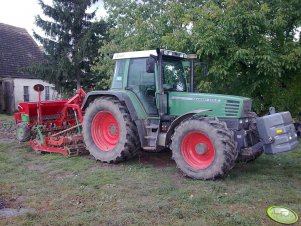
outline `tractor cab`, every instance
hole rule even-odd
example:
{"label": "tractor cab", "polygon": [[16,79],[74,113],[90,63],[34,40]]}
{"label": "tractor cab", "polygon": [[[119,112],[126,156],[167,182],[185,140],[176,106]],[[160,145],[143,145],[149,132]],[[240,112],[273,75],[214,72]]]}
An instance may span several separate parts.
{"label": "tractor cab", "polygon": [[[115,53],[113,59],[116,60],[115,70],[111,89],[113,90],[124,89],[133,92],[142,104],[146,114],[150,116],[169,115],[168,96],[169,93],[178,92],[182,93],[189,92],[193,92],[193,74],[195,65],[200,64],[195,62],[196,58],[195,55],[188,55],[184,53],[173,51],[156,49],[158,50],[152,50],[131,52]],[[206,64],[202,63],[205,74],[207,70]]]}

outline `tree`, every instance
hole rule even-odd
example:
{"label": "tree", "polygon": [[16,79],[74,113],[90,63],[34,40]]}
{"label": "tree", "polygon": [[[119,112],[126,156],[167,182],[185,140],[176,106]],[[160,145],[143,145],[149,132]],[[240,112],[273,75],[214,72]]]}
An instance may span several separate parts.
{"label": "tree", "polygon": [[289,110],[294,113],[301,110],[301,41],[297,39],[298,30],[301,26],[301,0],[295,0],[284,1],[278,0],[206,0],[202,1],[182,0],[165,0],[161,1],[147,0],[136,1],[128,0],[105,0],[106,7],[111,28],[109,33],[110,39],[99,51],[106,53],[100,60],[95,69],[107,75],[112,75],[112,65],[110,57],[112,53],[130,50],[154,49],[158,47],[191,53],[197,53],[199,59],[208,63],[209,69],[209,75],[206,79],[200,76],[194,80],[198,82],[199,91],[247,96],[252,98],[254,109],[259,113],[266,113],[269,106],[274,106],[279,110]]}
{"label": "tree", "polygon": [[207,1],[203,8],[194,9],[199,18],[194,24],[192,33],[197,52],[201,58],[206,59],[209,64],[209,76],[207,80],[207,90],[211,91],[252,97],[254,101],[254,107],[257,112],[266,112],[269,106],[274,106],[279,110],[289,110],[295,113],[300,110],[301,104],[301,75],[300,71],[301,67],[301,50],[300,41],[295,41],[296,30],[301,24],[301,2],[297,0],[283,1],[275,1],[265,0],[259,1],[249,0],[237,1],[239,0],[213,1]]}
{"label": "tree", "polygon": [[36,72],[41,78],[54,84],[57,89],[63,88],[66,91],[74,89],[75,81],[78,89],[82,85],[85,87],[93,85],[96,79],[96,75],[92,73],[91,69],[94,59],[98,54],[98,49],[107,37],[106,32],[107,28],[107,24],[102,20],[95,22],[92,21],[95,16],[96,10],[91,13],[87,13],[88,8],[98,0],[54,0],[52,5],[45,4],[42,0],[38,0],[44,14],[48,18],[44,19],[39,14],[36,18],[36,25],[44,31],[45,37],[34,32],[34,36],[43,46],[46,56],[46,60],[43,64],[36,67]]}
{"label": "tree", "polygon": [[[114,62],[111,60],[113,53],[125,51],[143,50],[161,48],[174,48],[180,51],[190,51],[191,46],[189,33],[186,28],[188,26],[187,21],[189,21],[182,17],[185,10],[191,9],[190,5],[197,4],[192,0],[178,1],[162,0],[164,1],[146,0],[137,1],[127,0],[106,0],[104,1],[108,16],[108,23],[110,24],[109,39],[100,49],[100,52],[104,54],[98,57],[98,62],[93,69],[96,73],[107,75],[108,81],[99,83],[98,84],[97,88],[107,88],[110,82],[110,78],[113,73],[113,68]],[[177,39],[173,39],[172,33],[177,35]]]}

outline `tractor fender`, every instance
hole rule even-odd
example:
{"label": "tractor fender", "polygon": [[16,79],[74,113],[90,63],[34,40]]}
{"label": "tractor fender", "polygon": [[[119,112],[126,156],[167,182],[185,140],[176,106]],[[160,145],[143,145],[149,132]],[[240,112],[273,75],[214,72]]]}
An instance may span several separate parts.
{"label": "tractor fender", "polygon": [[118,91],[113,91],[110,90],[106,91],[92,91],[90,92],[86,95],[82,105],[81,107],[83,111],[84,110],[89,106],[89,104],[97,98],[103,96],[115,97],[117,99],[125,103],[126,106],[128,110],[133,121],[136,121],[138,118],[137,114],[133,105],[130,99],[126,93]]}
{"label": "tractor fender", "polygon": [[190,118],[194,115],[199,114],[204,112],[213,111],[210,109],[205,109],[203,110],[195,110],[184,114],[178,117],[174,120],[172,122],[167,132],[166,137],[165,144],[166,146],[169,145],[170,141],[175,129],[180,123],[186,119]]}

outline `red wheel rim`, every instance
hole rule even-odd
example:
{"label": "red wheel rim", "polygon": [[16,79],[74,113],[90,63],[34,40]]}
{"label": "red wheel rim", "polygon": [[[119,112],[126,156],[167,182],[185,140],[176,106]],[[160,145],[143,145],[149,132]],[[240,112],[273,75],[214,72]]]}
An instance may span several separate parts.
{"label": "red wheel rim", "polygon": [[111,112],[102,111],[96,114],[92,121],[91,126],[91,132],[93,140],[97,147],[103,151],[109,151],[113,149],[118,143],[120,131],[119,130],[119,126],[117,121],[113,114],[109,113]]}
{"label": "red wheel rim", "polygon": [[214,147],[210,139],[204,134],[200,132],[189,132],[184,138],[181,145],[182,154],[184,158],[185,161],[192,167],[196,169],[204,169],[211,165],[214,159],[215,152]]}

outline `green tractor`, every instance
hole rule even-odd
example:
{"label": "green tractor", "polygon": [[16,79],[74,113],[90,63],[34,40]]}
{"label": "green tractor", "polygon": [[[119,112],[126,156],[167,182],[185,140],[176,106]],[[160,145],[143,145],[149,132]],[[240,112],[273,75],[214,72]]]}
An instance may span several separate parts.
{"label": "green tractor", "polygon": [[251,110],[252,103],[250,99],[245,97],[200,93],[194,92],[194,70],[197,65],[201,65],[206,75],[206,64],[197,61],[195,55],[187,55],[183,53],[174,51],[157,49],[153,50],[132,52],[116,53],[113,58],[116,62],[111,89],[107,91],[93,91],[87,94],[82,106],[85,111],[83,122],[83,134],[86,147],[97,160],[109,163],[117,163],[134,157],[140,149],[151,152],[157,152],[167,148],[172,150],[172,157],[185,176],[197,179],[213,179],[224,175],[233,168],[237,160],[250,161],[259,156],[263,151],[268,154],[274,154],[294,150],[298,145],[297,136],[289,112],[277,113],[258,118]]}

